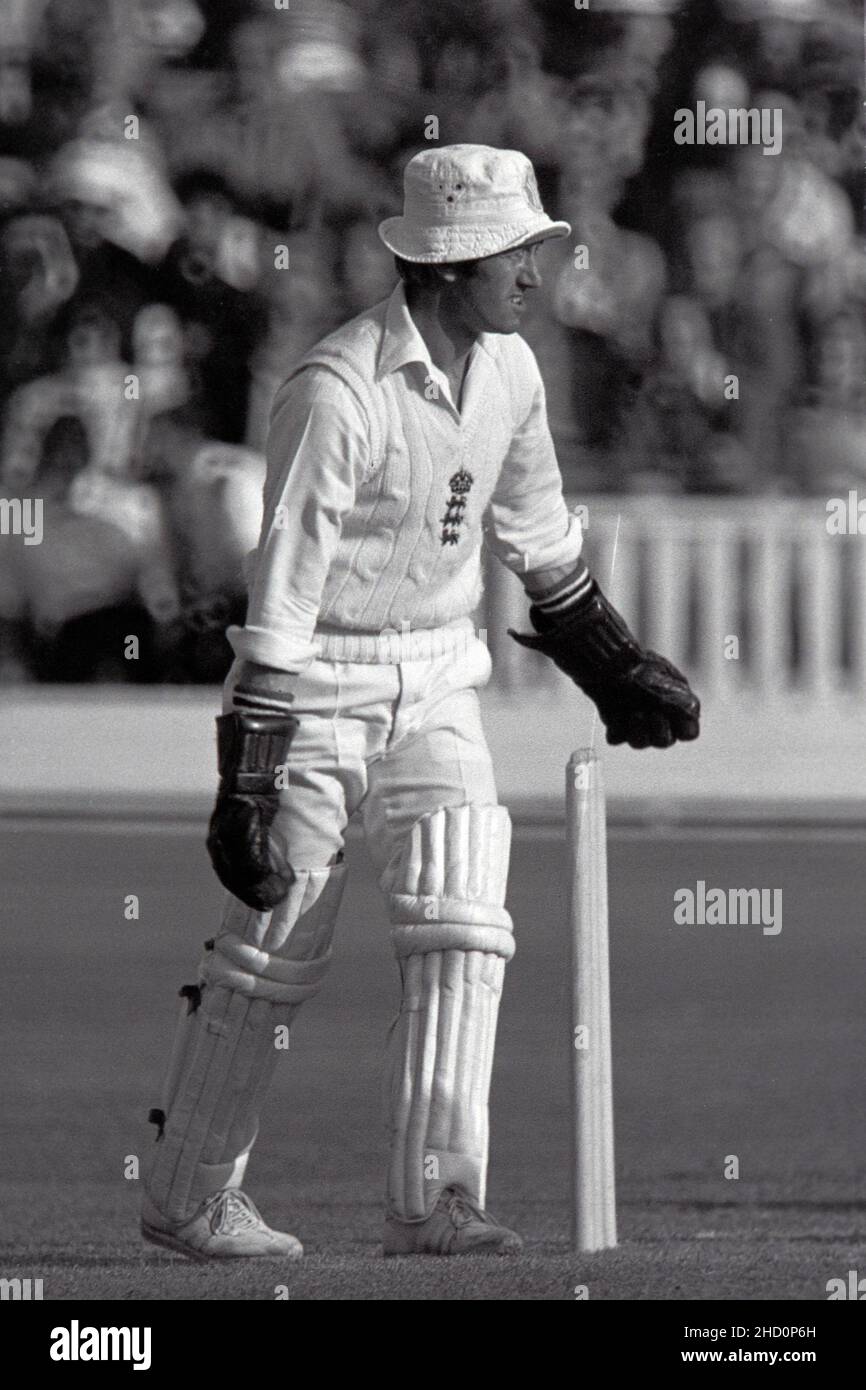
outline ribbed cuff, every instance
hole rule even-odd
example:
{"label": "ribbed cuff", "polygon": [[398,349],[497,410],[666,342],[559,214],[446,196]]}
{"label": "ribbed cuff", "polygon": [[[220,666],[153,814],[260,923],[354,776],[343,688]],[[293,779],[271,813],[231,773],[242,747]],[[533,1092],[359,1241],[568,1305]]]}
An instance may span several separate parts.
{"label": "ribbed cuff", "polygon": [[582,561],[573,572],[551,588],[540,595],[533,596],[533,606],[546,617],[552,617],[567,609],[579,607],[582,601],[591,595],[594,582],[588,568]]}

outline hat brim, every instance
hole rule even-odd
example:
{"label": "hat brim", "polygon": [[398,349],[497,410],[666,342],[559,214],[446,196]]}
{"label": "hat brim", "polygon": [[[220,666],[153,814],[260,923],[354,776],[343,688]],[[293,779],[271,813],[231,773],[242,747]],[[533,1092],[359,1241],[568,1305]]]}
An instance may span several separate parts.
{"label": "hat brim", "polygon": [[446,264],[486,258],[514,249],[531,242],[563,237],[571,234],[572,226],[564,221],[554,221],[542,213],[535,222],[525,222],[518,226],[472,226],[425,229],[414,227],[402,216],[389,217],[379,224],[378,235],[385,246],[401,259],[418,264]]}

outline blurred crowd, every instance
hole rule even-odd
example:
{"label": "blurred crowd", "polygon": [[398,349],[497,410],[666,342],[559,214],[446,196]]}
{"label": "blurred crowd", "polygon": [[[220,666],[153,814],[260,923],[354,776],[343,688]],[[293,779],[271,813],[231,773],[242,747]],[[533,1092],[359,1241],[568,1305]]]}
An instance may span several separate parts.
{"label": "blurred crowd", "polygon": [[[223,628],[244,614],[243,555],[256,543],[268,412],[275,388],[309,345],[339,322],[389,294],[397,276],[376,235],[377,220],[400,209],[404,163],[429,142],[473,141],[520,148],[535,162],[546,210],[573,223],[573,237],[545,248],[544,283],[524,328],[546,376],[550,417],[568,492],[835,494],[866,475],[866,258],[863,245],[862,18],[857,0],[587,0],[586,8],[562,0],[163,0],[0,0],[0,522],[0,679],[209,681],[221,678],[229,656]],[[675,143],[675,111],[697,105],[782,111],[782,149]],[[41,499],[41,540],[15,533],[21,498]]]}

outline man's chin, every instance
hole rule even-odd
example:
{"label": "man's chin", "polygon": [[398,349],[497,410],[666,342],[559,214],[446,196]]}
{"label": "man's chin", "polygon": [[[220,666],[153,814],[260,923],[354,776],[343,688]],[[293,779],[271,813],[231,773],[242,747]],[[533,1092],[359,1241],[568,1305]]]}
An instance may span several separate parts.
{"label": "man's chin", "polygon": [[521,325],[521,320],[520,315],[515,313],[506,321],[501,321],[494,326],[487,329],[487,331],[502,335],[509,335],[518,331]]}

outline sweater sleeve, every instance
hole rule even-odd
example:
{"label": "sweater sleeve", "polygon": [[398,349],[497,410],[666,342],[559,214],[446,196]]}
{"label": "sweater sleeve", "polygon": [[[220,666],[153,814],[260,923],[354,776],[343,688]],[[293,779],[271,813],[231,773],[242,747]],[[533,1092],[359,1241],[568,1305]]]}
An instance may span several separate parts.
{"label": "sweater sleeve", "polygon": [[545,390],[535,356],[521,338],[519,368],[524,397],[529,396],[528,410],[516,429],[485,517],[485,541],[501,561],[523,579],[530,572],[573,565],[580,553],[582,542],[580,522],[567,510],[562,491],[562,481],[547,418]]}
{"label": "sweater sleeve", "polygon": [[258,547],[250,562],[250,592],[245,626],[229,628],[227,637],[237,657],[291,672],[299,671],[318,655],[313,636],[325,583],[340,537],[344,515],[354,504],[357,487],[369,462],[369,433],[360,403],[349,387],[325,368],[311,367],[285,383],[277,393],[270,419],[262,528]]}

